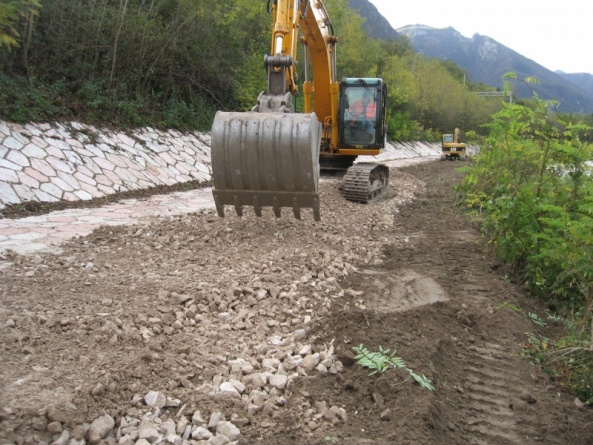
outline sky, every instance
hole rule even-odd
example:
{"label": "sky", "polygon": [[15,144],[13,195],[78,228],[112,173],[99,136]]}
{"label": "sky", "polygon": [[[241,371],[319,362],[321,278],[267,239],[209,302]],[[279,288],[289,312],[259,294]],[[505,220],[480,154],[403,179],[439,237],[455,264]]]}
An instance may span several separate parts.
{"label": "sky", "polygon": [[421,24],[437,28],[452,27],[465,37],[471,38],[476,33],[490,38],[552,71],[560,70],[570,74],[584,72],[593,74],[593,2],[589,0],[500,0],[496,1],[456,0],[369,0],[390,23],[394,29],[409,25]]}

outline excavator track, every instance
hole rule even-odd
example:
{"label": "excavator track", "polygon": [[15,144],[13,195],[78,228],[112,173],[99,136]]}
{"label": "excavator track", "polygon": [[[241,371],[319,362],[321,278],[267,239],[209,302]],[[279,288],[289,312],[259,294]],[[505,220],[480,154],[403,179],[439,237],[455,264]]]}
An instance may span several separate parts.
{"label": "excavator track", "polygon": [[367,163],[358,163],[349,168],[343,178],[342,187],[342,193],[345,198],[351,201],[366,203],[371,203],[380,199],[386,195],[388,188],[389,170],[387,166],[381,164]]}

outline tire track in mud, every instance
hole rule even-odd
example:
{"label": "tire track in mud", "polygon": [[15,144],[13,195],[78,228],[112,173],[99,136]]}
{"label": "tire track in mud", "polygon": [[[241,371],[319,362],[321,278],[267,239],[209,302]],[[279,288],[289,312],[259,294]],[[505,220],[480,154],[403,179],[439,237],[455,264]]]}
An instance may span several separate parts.
{"label": "tire track in mud", "polygon": [[[530,414],[528,406],[536,401],[525,387],[531,376],[525,372],[525,359],[520,358],[519,351],[504,340],[495,342],[478,340],[472,335],[469,343],[460,344],[455,360],[464,373],[461,385],[462,415],[455,415],[468,443],[479,445],[522,445],[542,442],[541,425],[537,415]],[[475,263],[475,252],[482,248],[478,242],[478,234],[454,232],[445,240],[439,238],[432,228],[427,228],[425,239],[419,242],[415,270],[425,270],[428,263],[431,267],[431,274],[446,291],[446,299],[451,305],[464,307],[459,313],[457,319],[467,332],[477,333],[490,330],[484,324],[486,311],[493,319],[501,294],[510,297],[508,284],[503,279],[493,280],[493,272],[482,263]],[[430,253],[439,245],[441,262],[435,262]],[[549,439],[545,443],[564,443]]]}
{"label": "tire track in mud", "polygon": [[471,442],[477,444],[484,445],[496,443],[503,443],[520,445],[541,440],[537,417],[522,418],[519,424],[515,410],[518,396],[528,403],[535,403],[535,399],[527,394],[518,393],[518,389],[523,387],[524,376],[511,366],[515,352],[498,344],[486,342],[480,346],[470,345],[459,357],[465,364],[466,380],[462,390],[467,403],[465,411],[466,416],[464,428],[471,436]]}
{"label": "tire track in mud", "polygon": [[[460,395],[457,406],[452,410],[440,408],[434,405],[432,410],[436,417],[451,419],[463,433],[464,443],[480,445],[520,445],[540,443],[565,444],[570,442],[553,428],[546,435],[546,427],[540,417],[543,394],[534,386],[526,359],[520,357],[517,339],[524,331],[509,332],[506,338],[489,339],[480,333],[487,332],[499,321],[496,312],[501,299],[514,299],[515,289],[501,276],[503,271],[490,259],[478,231],[467,226],[467,217],[450,209],[455,206],[451,190],[429,189],[423,205],[403,210],[402,217],[397,222],[399,235],[408,241],[408,248],[391,251],[392,265],[412,276],[422,275],[444,289],[444,295],[437,292],[440,301],[453,307],[462,307],[456,318],[470,335],[462,335],[456,345],[456,354],[440,360],[442,367],[463,368],[463,375],[456,388]],[[426,295],[426,291],[434,291],[434,287],[416,286],[418,293],[413,300],[406,298],[395,298],[391,305],[401,312],[419,308],[421,303],[432,304],[434,299]],[[447,201],[451,207],[435,205]],[[423,222],[419,228],[417,221]]]}
{"label": "tire track in mud", "polygon": [[[473,335],[469,335],[470,343],[466,338],[458,344],[456,355],[442,361],[442,366],[463,369],[463,379],[458,385],[461,396],[459,412],[449,412],[446,416],[453,416],[458,426],[464,433],[466,443],[480,445],[522,445],[541,442],[541,424],[537,416],[530,413],[528,407],[536,401],[528,389],[524,389],[531,378],[525,370],[525,359],[520,358],[518,350],[503,344],[485,341],[476,341]],[[480,271],[471,271],[471,266],[466,265],[466,270],[476,274],[475,283],[459,283],[449,288],[446,294],[437,281],[426,275],[421,275],[421,267],[399,269],[396,274],[389,276],[378,274],[375,279],[369,277],[364,288],[366,309],[378,314],[390,314],[420,311],[424,313],[423,306],[428,307],[438,302],[444,305],[459,306],[454,296],[449,300],[449,293],[463,299],[466,310],[458,313],[456,320],[470,332],[482,330],[481,321],[476,324],[476,306],[484,308],[489,296],[493,295],[493,289],[488,289],[474,284],[480,282]],[[565,443],[549,439],[546,443]]]}

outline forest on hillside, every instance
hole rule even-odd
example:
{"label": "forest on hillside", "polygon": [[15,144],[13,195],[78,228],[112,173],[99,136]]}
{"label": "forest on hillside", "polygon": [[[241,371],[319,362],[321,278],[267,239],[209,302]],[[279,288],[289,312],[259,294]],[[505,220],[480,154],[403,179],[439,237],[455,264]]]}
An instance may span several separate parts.
{"label": "forest on hillside", "polygon": [[[151,126],[165,128],[209,130],[216,110],[247,110],[254,106],[258,93],[266,89],[266,76],[262,59],[269,51],[272,0],[9,0],[0,5],[0,118],[17,122],[51,120],[76,120],[89,123],[127,127]],[[368,38],[362,29],[363,19],[343,0],[325,0],[338,39],[338,77],[382,77],[389,87],[389,138],[393,140],[434,139],[440,133],[459,127],[467,131],[483,132],[481,125],[502,106],[500,98],[484,98],[471,93],[472,89],[485,87],[464,83],[464,72],[452,63],[446,63],[414,53],[406,39],[386,42]],[[302,93],[296,96],[297,107],[302,106]]]}

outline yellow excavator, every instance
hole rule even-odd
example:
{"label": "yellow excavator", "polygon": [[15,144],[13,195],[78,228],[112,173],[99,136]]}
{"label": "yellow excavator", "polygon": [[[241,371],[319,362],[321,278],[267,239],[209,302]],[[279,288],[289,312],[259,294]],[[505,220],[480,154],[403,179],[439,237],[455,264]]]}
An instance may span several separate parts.
{"label": "yellow excavator", "polygon": [[461,141],[461,133],[459,128],[455,128],[454,134],[442,134],[442,149],[441,160],[467,160],[466,149],[466,144]]}
{"label": "yellow excavator", "polygon": [[[248,112],[217,112],[212,127],[211,154],[214,186],[213,195],[218,214],[223,218],[225,205],[233,205],[238,216],[243,216],[243,206],[253,207],[256,215],[261,216],[263,207],[271,207],[276,217],[281,217],[281,208],[292,208],[295,218],[301,219],[301,208],[312,208],[315,222],[320,220],[319,182],[320,170],[345,170],[341,186],[343,196],[348,200],[369,203],[387,194],[389,170],[385,165],[370,163],[353,163],[358,155],[378,155],[384,147],[386,138],[386,111],[387,87],[380,78],[345,78],[338,82],[336,70],[336,45],[338,40],[323,2],[319,0],[268,0],[268,9],[273,15],[271,46],[270,54],[264,55],[264,63],[268,76],[267,91],[260,93],[255,106]],[[304,46],[303,71],[304,114],[295,112],[294,98],[297,92],[297,46],[300,40]]]}

